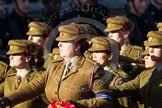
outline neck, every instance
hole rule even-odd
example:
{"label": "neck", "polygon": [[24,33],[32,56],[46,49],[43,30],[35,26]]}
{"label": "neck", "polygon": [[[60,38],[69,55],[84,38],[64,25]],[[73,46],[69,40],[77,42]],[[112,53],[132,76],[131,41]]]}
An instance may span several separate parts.
{"label": "neck", "polygon": [[31,72],[31,68],[29,67],[22,69],[17,69],[16,67],[17,75],[19,75],[23,78],[30,70]]}

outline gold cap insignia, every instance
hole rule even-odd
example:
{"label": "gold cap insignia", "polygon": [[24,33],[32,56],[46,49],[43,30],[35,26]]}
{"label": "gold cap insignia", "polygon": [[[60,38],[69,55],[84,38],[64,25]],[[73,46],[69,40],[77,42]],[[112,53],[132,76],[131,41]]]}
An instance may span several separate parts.
{"label": "gold cap insignia", "polygon": [[34,27],[30,27],[30,31],[34,31]]}
{"label": "gold cap insignia", "polygon": [[10,48],[10,50],[12,50],[14,46],[11,45]]}
{"label": "gold cap insignia", "polygon": [[108,28],[110,28],[112,24],[109,23],[108,26]]}
{"label": "gold cap insignia", "polygon": [[152,41],[152,39],[154,38],[150,37],[149,36],[148,41]]}
{"label": "gold cap insignia", "polygon": [[60,36],[65,36],[63,35],[65,34],[60,32]]}

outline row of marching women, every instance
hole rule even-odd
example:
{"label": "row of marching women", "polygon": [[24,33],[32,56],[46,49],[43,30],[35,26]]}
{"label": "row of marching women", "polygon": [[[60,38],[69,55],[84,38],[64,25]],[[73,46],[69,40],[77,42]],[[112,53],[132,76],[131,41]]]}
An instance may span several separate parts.
{"label": "row of marching women", "polygon": [[110,17],[106,19],[107,26],[103,32],[108,32],[108,36],[99,35],[91,25],[83,23],[71,23],[59,26],[58,28],[59,36],[54,40],[58,41],[58,47],[53,49],[52,52],[46,55],[44,47],[52,28],[48,25],[42,22],[30,22],[28,26],[30,30],[26,33],[28,36],[28,40],[22,39],[13,39],[8,42],[9,49],[6,54],[9,56],[9,66],[2,64],[1,72],[0,97],[0,107],[4,108],[8,106],[15,108],[46,108],[44,107],[52,108],[59,107],[82,108],[124,108],[162,108],[161,89],[162,81],[160,80],[161,76],[162,48],[162,30],[161,32],[162,23],[158,23],[157,27],[160,31],[149,31],[147,35],[148,39],[144,42],[145,48],[133,45],[130,42],[134,27],[132,21],[123,16],[116,16],[114,17]]}

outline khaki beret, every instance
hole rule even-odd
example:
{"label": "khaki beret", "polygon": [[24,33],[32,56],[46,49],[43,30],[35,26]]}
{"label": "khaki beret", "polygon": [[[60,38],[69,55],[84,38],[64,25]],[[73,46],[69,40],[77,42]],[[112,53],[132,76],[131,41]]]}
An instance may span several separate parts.
{"label": "khaki beret", "polygon": [[40,34],[40,36],[44,34],[48,36],[49,32],[50,33],[52,29],[53,28],[43,22],[39,22],[33,21],[28,24],[29,31],[25,34],[30,35],[34,35],[39,36]]}
{"label": "khaki beret", "polygon": [[58,28],[58,30],[60,33],[60,35],[55,39],[58,41],[68,41],[73,40],[77,41],[84,38],[91,38],[90,35],[94,35],[93,36],[97,34],[97,33],[94,28],[87,24],[80,24],[72,23],[68,25],[63,25]]}
{"label": "khaki beret", "polygon": [[162,31],[150,31],[150,33],[149,31],[147,35],[148,39],[148,42],[143,43],[147,46],[153,46],[162,45]]}
{"label": "khaki beret", "polygon": [[110,44],[108,40],[108,39],[105,38],[107,37],[99,36],[91,39],[92,45],[92,47],[87,50],[90,51],[106,51],[110,52],[111,51]]}
{"label": "khaki beret", "polygon": [[162,31],[162,22],[159,22],[157,25],[158,31]]}
{"label": "khaki beret", "polygon": [[106,20],[107,26],[107,28],[103,31],[108,32],[109,32],[123,29],[124,30],[128,30],[133,31],[134,27],[134,26],[133,22],[124,16],[118,16],[114,17],[111,17]]}
{"label": "khaki beret", "polygon": [[8,43],[8,44],[10,47],[9,51],[5,54],[9,55],[14,54],[24,53],[26,51],[27,47],[34,45],[37,45],[35,43],[27,40],[19,39],[21,40],[10,40]]}

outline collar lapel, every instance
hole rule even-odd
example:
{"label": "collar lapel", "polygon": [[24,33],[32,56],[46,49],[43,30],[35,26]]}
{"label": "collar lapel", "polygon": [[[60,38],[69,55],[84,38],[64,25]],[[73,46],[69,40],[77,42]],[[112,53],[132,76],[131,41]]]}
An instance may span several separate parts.
{"label": "collar lapel", "polygon": [[70,68],[70,70],[67,74],[63,79],[63,80],[72,74],[76,73],[77,71],[78,73],[78,68],[80,68],[83,64],[85,60],[85,57],[80,57],[77,61],[73,66],[71,70]]}

